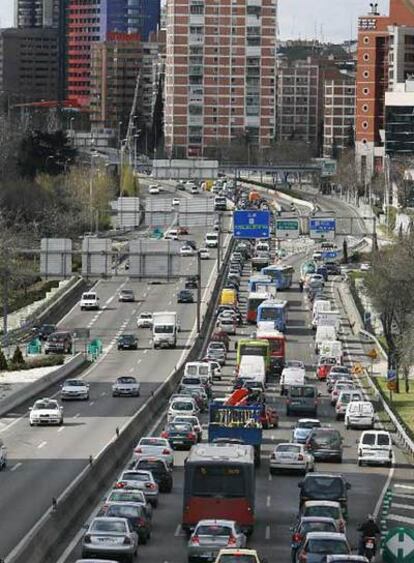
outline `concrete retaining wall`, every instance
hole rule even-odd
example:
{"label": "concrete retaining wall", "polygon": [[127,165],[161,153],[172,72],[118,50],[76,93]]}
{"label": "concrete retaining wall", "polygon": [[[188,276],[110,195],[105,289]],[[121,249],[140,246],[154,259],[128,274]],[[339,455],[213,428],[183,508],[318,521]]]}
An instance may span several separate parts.
{"label": "concrete retaining wall", "polygon": [[86,364],[86,359],[84,354],[78,354],[68,362],[47,375],[42,377],[15,392],[0,401],[0,417],[20,406],[30,399],[41,393],[49,387],[63,379],[68,377]]}

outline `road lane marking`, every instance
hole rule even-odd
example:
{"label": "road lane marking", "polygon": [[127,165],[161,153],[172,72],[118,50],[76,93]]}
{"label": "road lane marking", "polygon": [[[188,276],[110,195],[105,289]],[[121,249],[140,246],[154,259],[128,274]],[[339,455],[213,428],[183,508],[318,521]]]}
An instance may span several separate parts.
{"label": "road lane marking", "polygon": [[179,524],[176,529],[174,534],[176,538],[177,537],[180,536],[181,532],[181,525]]}
{"label": "road lane marking", "polygon": [[142,359],[138,359],[137,361],[137,365],[139,365],[142,361]]}
{"label": "road lane marking", "polygon": [[387,517],[387,520],[390,520],[398,522],[402,522],[411,525],[409,526],[414,526],[414,518],[411,518],[403,516],[391,514],[390,513]]}
{"label": "road lane marking", "polygon": [[146,348],[143,352],[143,354],[146,354],[148,351]]}
{"label": "road lane marking", "polygon": [[271,495],[267,496],[266,503],[266,505],[269,509],[271,502],[271,496],[269,496]]}
{"label": "road lane marking", "polygon": [[89,404],[91,406],[93,406],[95,402],[96,401],[90,401]]}
{"label": "road lane marking", "polygon": [[40,449],[47,445],[47,442],[45,441],[41,442],[37,447],[39,449]]}
{"label": "road lane marking", "polygon": [[[410,494],[399,493],[398,491],[394,491],[393,493],[393,497],[398,497],[398,499],[402,498],[405,499],[414,500],[414,495]],[[395,485],[394,486],[395,488]]]}
{"label": "road lane marking", "polygon": [[16,470],[23,465],[22,462],[19,462],[17,463],[10,468],[10,472],[11,470],[12,472]]}
{"label": "road lane marking", "polygon": [[101,395],[101,396],[105,396],[106,394],[106,392],[102,392]]}
{"label": "road lane marking", "polygon": [[268,481],[272,481],[272,474],[270,473],[269,472]]}
{"label": "road lane marking", "polygon": [[410,505],[401,504],[392,502],[392,509],[397,508],[407,510],[414,510],[414,506]]}
{"label": "road lane marking", "polygon": [[394,488],[399,488],[403,489],[412,490],[414,491],[414,486],[401,484],[394,484]]}
{"label": "road lane marking", "polygon": [[266,540],[270,540],[270,525],[267,525],[266,527],[265,534],[265,538]]}
{"label": "road lane marking", "polygon": [[73,418],[78,418],[80,415],[80,413],[76,413],[78,414],[75,414]]}
{"label": "road lane marking", "polygon": [[61,427],[56,431],[59,433],[63,431],[64,429],[65,431],[65,427],[63,426]]}

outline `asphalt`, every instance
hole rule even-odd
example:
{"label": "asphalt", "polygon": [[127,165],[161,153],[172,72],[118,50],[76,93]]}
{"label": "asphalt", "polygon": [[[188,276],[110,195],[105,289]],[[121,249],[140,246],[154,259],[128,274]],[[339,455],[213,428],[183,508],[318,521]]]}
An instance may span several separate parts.
{"label": "asphalt", "polygon": [[[91,385],[89,402],[64,402],[64,425],[60,427],[29,427],[28,408],[34,400],[0,419],[0,435],[8,449],[8,469],[1,473],[0,502],[3,512],[12,511],[13,518],[2,518],[0,529],[0,557],[4,557],[12,550],[50,506],[53,498],[57,498],[88,462],[90,455],[95,456],[140,407],[155,388],[167,378],[189,348],[195,334],[196,304],[176,304],[176,293],[184,284],[183,280],[158,285],[125,279],[99,281],[96,287],[102,307],[100,311],[81,311],[77,305],[60,323],[61,328],[90,328],[91,338],[100,338],[103,343],[103,355],[82,375]],[[177,349],[154,351],[150,342],[150,330],[136,328],[136,317],[143,310],[177,310],[181,325]],[[119,375],[135,375],[141,383],[141,398],[112,398],[111,385]],[[202,281],[202,295],[208,300],[207,284],[213,285],[216,275],[214,250],[210,260],[201,261]],[[117,351],[116,340],[120,334],[135,332],[139,339],[139,351]],[[118,303],[118,293],[123,286],[135,290],[136,303]],[[195,257],[182,258],[182,275],[197,274],[197,266]],[[192,228],[189,238],[195,240],[198,247],[203,246],[204,234],[208,228]],[[58,393],[59,387],[53,386],[41,395],[51,397]]]}

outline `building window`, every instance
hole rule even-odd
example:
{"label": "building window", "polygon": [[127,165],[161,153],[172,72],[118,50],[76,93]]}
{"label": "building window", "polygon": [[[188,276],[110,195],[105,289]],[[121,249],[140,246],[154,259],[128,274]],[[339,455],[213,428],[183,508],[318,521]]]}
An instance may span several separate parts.
{"label": "building window", "polygon": [[366,35],[363,39],[363,41],[365,45],[369,44],[369,37],[367,36]]}
{"label": "building window", "polygon": [[368,113],[369,108],[370,107],[366,104],[365,103],[362,107],[362,111],[366,113],[367,111]]}
{"label": "building window", "polygon": [[364,88],[363,90],[363,94],[366,95],[370,94],[369,93],[369,88]]}
{"label": "building window", "polygon": [[369,71],[365,70],[363,73],[363,77],[367,79],[368,77],[369,79]]}
{"label": "building window", "polygon": [[365,62],[369,61],[369,55],[368,53],[364,53],[363,55],[363,59]]}
{"label": "building window", "polygon": [[368,123],[369,122],[366,121],[362,122],[362,127],[363,129],[367,129],[368,127]]}

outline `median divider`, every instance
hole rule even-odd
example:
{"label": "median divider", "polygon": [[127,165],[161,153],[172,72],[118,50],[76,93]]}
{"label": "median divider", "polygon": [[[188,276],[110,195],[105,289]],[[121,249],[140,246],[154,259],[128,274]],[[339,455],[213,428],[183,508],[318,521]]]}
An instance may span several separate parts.
{"label": "median divider", "polygon": [[[168,377],[150,396],[128,423],[122,429],[114,429],[114,436],[95,458],[90,460],[78,476],[57,499],[51,499],[51,507],[39,520],[35,526],[21,541],[5,559],[5,563],[54,563],[90,513],[91,507],[97,504],[114,479],[115,475],[122,469],[130,458],[132,449],[141,435],[143,435],[167,406],[169,398],[176,388],[182,376],[184,364],[172,371]],[[214,325],[213,318],[219,294],[222,287],[224,274],[234,241],[231,240],[227,248],[221,272],[217,277],[200,332],[184,361],[191,361],[197,359],[203,351],[208,336]]]}
{"label": "median divider", "polygon": [[[0,417],[20,406],[30,399],[41,393],[52,385],[57,383],[61,380],[70,376],[86,365],[87,361],[84,354],[79,353],[63,365],[48,374],[10,394],[4,399],[0,400]],[[21,373],[24,373],[28,370],[25,370]]]}

